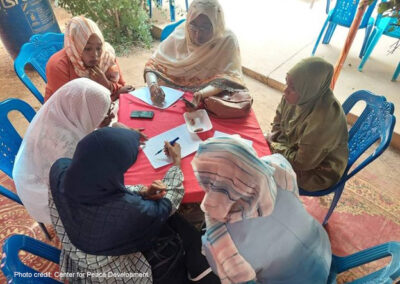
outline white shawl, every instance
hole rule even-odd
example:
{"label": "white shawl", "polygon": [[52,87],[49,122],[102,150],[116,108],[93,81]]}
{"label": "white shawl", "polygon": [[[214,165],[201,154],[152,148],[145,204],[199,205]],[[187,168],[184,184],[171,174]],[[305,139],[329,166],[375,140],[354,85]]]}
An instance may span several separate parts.
{"label": "white shawl", "polygon": [[[146,65],[145,72],[151,71],[155,73],[164,80],[171,84],[185,88],[198,88],[211,84],[224,89],[224,85],[234,83],[231,89],[244,89],[244,85],[241,67],[241,61],[239,45],[236,37],[232,31],[225,29],[225,24],[223,11],[217,0],[194,0],[191,4],[188,13],[186,23],[181,25],[165,40],[160,44],[158,49]],[[209,41],[199,46],[192,43],[190,39],[188,25],[201,14],[206,15],[212,24],[213,30],[213,36]]]}
{"label": "white shawl", "polygon": [[49,171],[53,163],[58,159],[63,157],[72,158],[77,144],[82,138],[97,128],[106,116],[111,103],[110,91],[92,80],[84,78],[79,78],[69,82],[60,88],[41,108],[37,113],[28,128],[16,157],[13,172],[13,177],[18,194],[28,212],[36,221],[51,224],[50,215],[48,205]]}

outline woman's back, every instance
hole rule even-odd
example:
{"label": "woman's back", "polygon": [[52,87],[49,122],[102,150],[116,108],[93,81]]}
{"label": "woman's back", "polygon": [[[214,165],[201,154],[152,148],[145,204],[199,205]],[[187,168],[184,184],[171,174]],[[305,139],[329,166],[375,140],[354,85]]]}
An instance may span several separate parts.
{"label": "woman's back", "polygon": [[293,193],[286,190],[278,189],[275,207],[271,215],[227,224],[228,230],[240,253],[252,266],[257,274],[257,280],[261,283],[326,283],[330,268],[331,258],[330,242],[326,233],[313,217],[307,213],[300,200]]}

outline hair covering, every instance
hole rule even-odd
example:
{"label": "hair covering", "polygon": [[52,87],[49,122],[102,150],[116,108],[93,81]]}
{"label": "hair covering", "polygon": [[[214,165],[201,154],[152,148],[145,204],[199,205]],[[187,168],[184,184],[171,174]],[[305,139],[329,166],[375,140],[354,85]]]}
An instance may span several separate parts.
{"label": "hair covering", "polygon": [[82,251],[95,255],[117,256],[140,251],[150,248],[169,215],[171,211],[171,202],[164,198],[157,201],[145,200],[137,194],[128,193],[124,185],[124,174],[137,159],[140,135],[132,130],[106,127],[95,131],[88,135],[79,142],[72,159],[59,159],[52,167],[50,171],[50,186],[53,198],[66,232],[72,244]]}
{"label": "hair covering", "polygon": [[107,114],[111,104],[110,91],[92,80],[84,78],[80,78],[71,81],[60,88],[41,108],[35,116],[28,128],[16,157],[13,172],[13,178],[16,186],[17,192],[29,214],[37,221],[45,223],[51,223],[49,212],[48,201],[49,170],[52,164],[60,157],[72,157],[79,140],[99,126]]}
{"label": "hair covering", "polygon": [[[322,58],[310,57],[296,64],[288,73],[293,82],[295,91],[300,95],[297,104],[290,104],[283,98],[277,110],[277,114],[274,123],[273,131],[278,129],[281,135],[271,144],[273,151],[284,155],[292,165],[298,175],[300,186],[306,189],[324,189],[336,183],[343,173],[347,164],[348,151],[347,147],[348,133],[345,115],[341,106],[334,96],[329,86],[333,75],[333,66]],[[299,172],[315,169],[322,163],[326,163],[319,174],[313,173],[305,176]],[[300,180],[305,178],[314,180],[304,181]]]}
{"label": "hair covering", "polygon": [[100,59],[99,67],[105,74],[108,70],[108,79],[114,82],[118,82],[119,78],[118,68],[116,62],[115,52],[112,46],[108,43],[104,41],[104,38],[98,26],[91,20],[82,16],[72,17],[65,30],[64,43],[65,49],[77,75],[81,77],[89,77],[89,70],[85,66],[82,60],[82,54],[87,43],[91,35],[96,34],[100,39],[102,43],[102,53]]}
{"label": "hair covering", "polygon": [[298,192],[295,174],[289,165],[289,170],[280,166],[279,163],[288,163],[281,157],[278,164],[267,163],[258,158],[254,149],[246,144],[242,139],[234,137],[222,137],[220,138],[211,138],[200,144],[198,151],[192,162],[193,168],[198,181],[206,193],[201,205],[202,209],[205,213],[207,223],[206,244],[209,248],[217,265],[218,273],[222,283],[236,283],[249,281],[255,278],[255,271],[247,261],[241,256],[231,238],[225,224],[270,215],[274,209],[277,192],[277,184],[282,188],[292,191],[298,196]]}
{"label": "hair covering", "polygon": [[[186,23],[181,24],[168,38],[161,42],[157,50],[152,57],[147,63],[145,69],[145,73],[149,71],[156,73],[158,77],[170,84],[185,89],[196,90],[211,84],[223,89],[230,90],[239,90],[245,88],[241,67],[241,61],[239,45],[235,35],[230,31],[225,28],[224,14],[222,8],[217,0],[194,0],[191,4],[188,11]],[[201,14],[206,15],[212,24],[213,30],[212,38],[207,42],[199,46],[191,42],[189,35],[189,24]]]}

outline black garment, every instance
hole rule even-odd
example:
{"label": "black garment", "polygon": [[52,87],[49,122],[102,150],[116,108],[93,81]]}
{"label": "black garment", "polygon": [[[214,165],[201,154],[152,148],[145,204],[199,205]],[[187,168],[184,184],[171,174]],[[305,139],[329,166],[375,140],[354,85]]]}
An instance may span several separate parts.
{"label": "black garment", "polygon": [[188,283],[211,284],[221,283],[219,279],[212,271],[199,281],[193,282],[188,280],[188,275],[194,279],[210,267],[205,257],[201,253],[201,234],[189,223],[177,213],[169,218],[158,238],[156,244],[152,249],[142,252],[152,267],[153,284],[184,284]]}
{"label": "black garment", "polygon": [[137,194],[131,194],[125,189],[123,175],[136,160],[139,143],[139,134],[130,130],[106,127],[93,132],[79,142],[72,160],[64,158],[57,160],[53,165],[50,171],[50,186],[53,198],[66,232],[73,245],[85,252],[94,255],[117,256],[149,249],[159,234],[171,212],[171,202],[164,198],[157,201],[145,200]]}

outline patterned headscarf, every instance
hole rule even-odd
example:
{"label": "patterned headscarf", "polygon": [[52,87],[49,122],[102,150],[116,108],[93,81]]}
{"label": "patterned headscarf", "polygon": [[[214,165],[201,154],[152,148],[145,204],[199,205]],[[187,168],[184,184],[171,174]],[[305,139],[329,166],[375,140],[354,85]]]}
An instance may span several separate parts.
{"label": "patterned headscarf", "polygon": [[255,278],[255,271],[251,266],[239,253],[227,229],[225,224],[270,215],[274,209],[277,192],[277,186],[298,195],[298,190],[296,182],[296,176],[288,162],[280,155],[274,155],[267,161],[258,158],[254,149],[246,144],[242,139],[231,136],[231,137],[212,138],[201,144],[192,162],[193,169],[198,181],[206,193],[201,205],[202,209],[205,213],[207,225],[206,241],[205,245],[209,248],[217,265],[218,273],[222,283],[236,283],[249,281]]}
{"label": "patterned headscarf", "polygon": [[112,76],[108,76],[108,79],[114,82],[118,82],[119,78],[119,74],[114,73],[119,71],[116,67],[115,52],[112,46],[108,43],[104,41],[104,38],[98,26],[91,20],[82,16],[78,16],[71,19],[66,28],[64,40],[64,44],[66,52],[72,64],[77,75],[81,77],[89,77],[89,70],[85,66],[82,60],[82,53],[91,35],[96,34],[100,39],[102,43],[102,54],[100,58],[99,68],[105,73],[108,72],[113,74]]}

